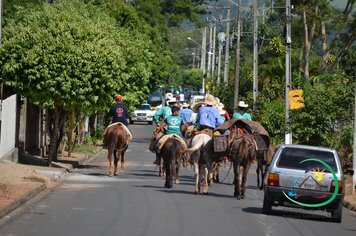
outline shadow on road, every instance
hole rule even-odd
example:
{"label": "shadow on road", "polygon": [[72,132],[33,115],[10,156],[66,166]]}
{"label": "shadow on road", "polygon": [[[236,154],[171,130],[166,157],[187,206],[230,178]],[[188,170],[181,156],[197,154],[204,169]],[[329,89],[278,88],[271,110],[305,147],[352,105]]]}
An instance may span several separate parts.
{"label": "shadow on road", "polygon": [[[307,220],[320,221],[324,221],[328,222],[331,221],[330,217],[328,217],[324,215],[310,213],[285,210],[275,209],[273,209],[271,215],[273,216],[277,216],[290,218]],[[241,209],[245,212],[255,214],[262,214],[262,208],[260,207],[249,207]]]}

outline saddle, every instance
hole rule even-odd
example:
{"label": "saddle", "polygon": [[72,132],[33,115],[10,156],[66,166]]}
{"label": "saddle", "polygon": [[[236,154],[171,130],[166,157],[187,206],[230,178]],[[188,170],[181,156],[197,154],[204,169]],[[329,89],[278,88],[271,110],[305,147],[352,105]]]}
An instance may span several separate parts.
{"label": "saddle", "polygon": [[157,153],[160,153],[161,148],[163,147],[165,143],[168,139],[173,138],[179,141],[183,146],[185,150],[187,148],[187,144],[186,143],[179,135],[173,134],[166,134],[168,135],[164,135],[158,142],[158,148]]}

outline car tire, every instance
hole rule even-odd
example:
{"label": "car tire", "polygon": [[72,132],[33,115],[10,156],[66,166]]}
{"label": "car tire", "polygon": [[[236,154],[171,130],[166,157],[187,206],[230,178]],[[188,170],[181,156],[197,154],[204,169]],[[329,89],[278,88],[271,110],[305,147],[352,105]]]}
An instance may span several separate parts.
{"label": "car tire", "polygon": [[272,210],[272,201],[271,201],[267,198],[266,194],[264,194],[263,205],[262,213],[268,215],[270,215]]}
{"label": "car tire", "polygon": [[130,124],[134,124],[133,120],[130,119],[129,122]]}
{"label": "car tire", "polygon": [[331,212],[331,219],[332,221],[337,223],[341,223],[342,219],[342,215],[343,205],[344,204],[340,203],[338,208],[334,211]]}
{"label": "car tire", "polygon": [[153,124],[153,121],[149,121],[148,124],[151,125]]}

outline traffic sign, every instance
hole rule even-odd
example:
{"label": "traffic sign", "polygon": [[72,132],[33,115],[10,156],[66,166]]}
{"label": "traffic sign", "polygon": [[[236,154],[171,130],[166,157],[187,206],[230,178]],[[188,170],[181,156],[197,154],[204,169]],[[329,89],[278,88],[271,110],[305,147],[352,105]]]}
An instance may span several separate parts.
{"label": "traffic sign", "polygon": [[290,110],[297,109],[301,108],[305,106],[304,103],[303,90],[301,89],[298,89],[294,90],[290,90],[288,96],[289,94],[289,100]]}

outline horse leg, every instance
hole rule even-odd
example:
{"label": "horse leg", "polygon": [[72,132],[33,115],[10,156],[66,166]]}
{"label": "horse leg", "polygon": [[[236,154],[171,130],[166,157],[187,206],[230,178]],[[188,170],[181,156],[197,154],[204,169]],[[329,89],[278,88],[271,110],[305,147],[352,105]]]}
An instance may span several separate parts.
{"label": "horse leg", "polygon": [[206,166],[202,165],[201,166],[201,173],[203,188],[203,194],[207,194],[208,192],[208,168]]}
{"label": "horse leg", "polygon": [[171,183],[170,185],[171,179],[171,172],[169,163],[168,163],[165,161],[162,162],[164,163],[163,166],[165,167],[166,173],[165,183],[164,187],[167,188],[172,188]]}
{"label": "horse leg", "polygon": [[249,163],[245,165],[242,175],[241,190],[241,198],[244,199],[245,197],[245,192],[246,188],[245,187],[247,176],[250,166],[250,161]]}
{"label": "horse leg", "polygon": [[234,169],[235,177],[234,182],[235,188],[234,195],[239,201],[241,198],[241,191],[240,187],[241,183],[241,174],[240,165],[241,165],[240,161],[235,160],[234,163]]}
{"label": "horse leg", "polygon": [[261,168],[259,160],[257,160],[257,166],[256,170],[257,180],[257,187],[261,189],[260,182],[260,176]]}
{"label": "horse leg", "polygon": [[122,151],[120,156],[121,156],[120,168],[119,172],[124,173],[124,162],[125,164],[124,157],[125,153],[126,149]]}
{"label": "horse leg", "polygon": [[194,170],[195,174],[194,172],[195,180],[195,194],[199,194],[200,192],[199,174],[199,164],[196,162],[194,162]]}
{"label": "horse leg", "polygon": [[117,151],[118,150],[114,150],[113,154],[114,156],[114,175],[117,175],[118,167],[117,168],[118,164],[119,158],[117,154],[118,154]]}
{"label": "horse leg", "polygon": [[109,170],[108,174],[110,177],[113,176],[112,167],[112,160],[113,152],[113,148],[109,147],[108,148],[108,154],[107,158],[109,162]]}
{"label": "horse leg", "polygon": [[178,184],[180,183],[179,178],[179,170],[180,166],[179,163],[175,163],[175,176],[174,174],[175,178],[175,183]]}

